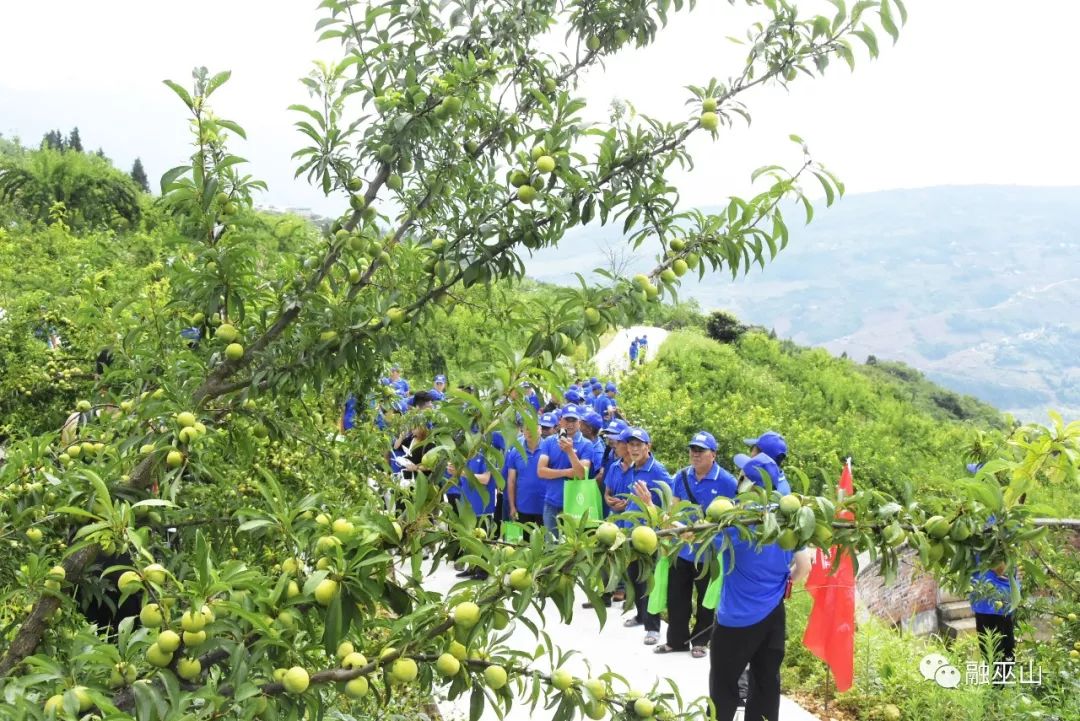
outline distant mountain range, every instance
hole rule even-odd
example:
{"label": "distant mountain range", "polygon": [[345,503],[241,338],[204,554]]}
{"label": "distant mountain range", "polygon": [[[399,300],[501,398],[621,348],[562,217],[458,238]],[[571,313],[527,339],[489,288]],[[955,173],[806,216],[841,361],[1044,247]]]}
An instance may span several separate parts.
{"label": "distant mountain range", "polygon": [[[1080,187],[947,186],[847,196],[832,209],[820,209],[811,225],[802,228],[796,209],[790,214],[791,244],[773,263],[733,282],[728,275],[718,274],[684,285],[683,294],[698,299],[704,309],[723,308],[752,323],[774,328],[779,336],[861,360],[869,356],[906,362],[946,387],[978,397],[1025,420],[1047,421],[1046,410],[1055,409],[1067,418],[1080,418]],[[529,263],[530,274],[543,281],[569,282],[574,270],[584,273],[610,265],[605,248],[619,245],[619,228],[595,226],[569,233],[557,251],[544,251]],[[656,247],[645,244],[630,261],[629,272],[651,267]]]}

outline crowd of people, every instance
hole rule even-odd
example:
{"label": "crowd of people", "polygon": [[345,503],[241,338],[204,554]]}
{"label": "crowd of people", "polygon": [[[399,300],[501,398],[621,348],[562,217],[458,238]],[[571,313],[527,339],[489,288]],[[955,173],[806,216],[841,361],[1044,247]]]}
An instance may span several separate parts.
{"label": "crowd of people", "polygon": [[[687,441],[687,465],[672,474],[654,455],[649,430],[631,425],[620,411],[616,383],[595,378],[579,381],[545,402],[530,385],[523,385],[519,393],[536,413],[534,424],[520,417],[518,442],[509,444],[497,433],[490,441],[501,457],[505,489],[500,492],[494,471],[481,453],[469,460],[466,468],[448,468],[447,502],[466,507],[496,528],[509,520],[521,526],[522,534],[545,533],[550,542],[557,542],[567,501],[564,490],[568,482],[591,479],[603,496],[601,514],[629,533],[635,524],[646,523],[646,507],[662,503],[661,483],[667,486],[675,500],[692,503],[688,521],[704,517],[704,510],[718,497],[734,498],[742,481],[790,493],[782,468],[788,449],[783,436],[771,430],[746,441],[749,450],[732,458],[734,474],[719,464],[717,439],[705,429],[694,434]],[[745,706],[747,718],[776,719],[779,713],[780,667],[784,653],[785,624],[784,605],[792,584],[809,573],[808,553],[787,551],[774,544],[759,548],[732,532],[717,537],[714,546],[702,549],[687,541],[670,567],[666,594],[667,632],[663,639],[661,614],[650,611],[648,587],[637,564],[631,564],[625,579],[607,579],[602,601],[607,606],[632,599],[631,614],[622,625],[644,630],[643,642],[659,654],[687,652],[696,658],[710,657],[710,694],[720,719],[732,719],[740,706]],[[429,429],[424,423],[393,438],[387,460],[406,483],[422,470]],[[427,409],[445,399],[446,377],[436,375],[432,389],[413,393],[397,366],[383,382],[395,391],[394,410]],[[712,561],[720,555],[720,567],[725,569],[718,599],[711,608],[707,599]],[[346,430],[357,421],[355,399],[349,399],[340,425]],[[630,358],[642,358],[647,343],[635,338]],[[459,577],[485,578],[483,569],[460,568]],[[376,407],[374,422],[385,423]]]}

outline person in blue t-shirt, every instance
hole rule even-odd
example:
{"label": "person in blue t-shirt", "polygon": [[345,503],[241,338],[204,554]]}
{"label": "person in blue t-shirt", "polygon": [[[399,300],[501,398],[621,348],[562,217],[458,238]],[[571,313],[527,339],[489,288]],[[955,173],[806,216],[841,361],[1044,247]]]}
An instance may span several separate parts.
{"label": "person in blue t-shirt", "polygon": [[609,421],[614,419],[618,416],[616,394],[617,396],[617,385],[613,382],[608,382],[605,386],[605,395],[607,400],[605,420]]}
{"label": "person in blue t-shirt", "polygon": [[440,374],[434,377],[433,385],[432,389],[428,391],[428,394],[432,396],[435,402],[441,402],[445,400],[446,396],[447,382],[447,376]]}
{"label": "person in blue t-shirt", "polygon": [[637,364],[638,355],[639,353],[638,340],[636,337],[631,341],[628,352],[630,361],[630,366],[632,367]]}
{"label": "person in blue t-shirt", "polygon": [[[722,563],[725,574],[711,639],[710,660],[710,696],[715,707],[717,721],[732,721],[740,703],[739,680],[748,664],[750,669],[745,718],[778,721],[780,697],[780,668],[784,657],[786,628],[784,601],[789,583],[803,580],[810,571],[809,555],[804,549],[797,552],[785,551],[776,543],[758,546],[753,541],[742,539],[733,527],[716,536],[714,550],[723,554]],[[772,487],[784,495],[791,491],[776,462],[762,451],[751,457],[742,456],[739,460],[742,476],[762,488]]]}
{"label": "person in blue t-shirt", "polygon": [[[531,430],[527,425],[518,439],[518,445],[510,449],[506,457],[507,475],[506,498],[510,519],[524,524],[543,525],[543,514],[545,490],[545,482],[536,474],[540,455],[541,439],[538,430]],[[526,525],[525,529],[526,539],[530,536],[532,526]]]}
{"label": "person in blue t-shirt", "polygon": [[[465,469],[458,475],[453,465],[449,464],[446,472],[449,477],[457,476],[458,499],[459,509],[463,507],[466,502],[477,517],[479,527],[485,518],[489,521],[495,515],[497,483],[488,467],[486,460],[482,454],[478,454],[467,462]],[[477,567],[472,569],[466,568],[455,575],[462,578],[467,577],[483,580],[488,577],[487,572]]]}
{"label": "person in blue t-shirt", "polygon": [[604,514],[605,518],[612,511],[607,497],[608,491],[606,477],[608,468],[612,463],[625,458],[625,444],[620,448],[620,435],[630,427],[623,420],[616,420],[608,423],[601,429],[600,434],[605,444],[602,453],[598,456],[594,456],[594,461],[598,468],[596,478],[605,496]]}
{"label": "person in blue t-shirt", "polygon": [[388,379],[382,380],[393,389],[397,395],[403,398],[409,395],[410,389],[409,381],[401,377],[401,370],[400,366],[395,364],[391,367]]}
{"label": "person in blue t-shirt", "polygon": [[587,410],[578,424],[583,437],[590,444],[590,455],[591,463],[588,476],[595,479],[600,469],[600,460],[604,457],[605,443],[599,434],[604,425],[603,420],[595,411]]}
{"label": "person in blue t-shirt", "polygon": [[[606,398],[603,394],[603,385],[598,382],[590,385],[590,394],[588,400],[588,405],[603,417],[603,407],[606,406]],[[598,407],[598,403],[602,404]]]}
{"label": "person in blue t-shirt", "polygon": [[523,382],[521,386],[524,396],[524,400],[530,404],[538,414],[541,412],[542,405],[541,400],[533,387],[527,382]]}
{"label": "person in blue t-shirt", "polygon": [[[658,505],[660,501],[659,483],[664,483],[670,488],[673,479],[662,464],[651,453],[651,437],[644,428],[630,428],[622,434],[621,438],[625,439],[631,465],[624,475],[626,500],[624,512],[644,511],[642,498],[649,498],[649,503]],[[645,645],[656,645],[660,640],[660,616],[648,612],[647,584],[641,577],[640,565],[635,561],[628,565],[627,573],[635,594],[636,616],[623,623],[627,627],[645,625]],[[638,520],[620,520],[616,524],[628,528],[643,522]]]}
{"label": "person in blue t-shirt", "polygon": [[[976,631],[989,663],[1013,661],[1015,653],[1015,610],[1012,605],[1011,581],[1007,574],[1007,564],[1003,563],[993,568],[974,573],[971,579],[972,590],[969,597],[970,604],[975,615]],[[968,473],[976,474],[981,470],[983,463],[967,464]],[[991,530],[997,519],[991,515],[987,522],[987,531]],[[1013,579],[1019,588],[1019,581],[1014,575]]]}
{"label": "person in blue t-shirt", "polygon": [[[710,582],[711,548],[700,549],[700,545],[686,544],[681,549],[669,572],[667,601],[668,621],[667,642],[655,648],[656,654],[690,650],[694,658],[702,658],[708,654],[708,644],[712,623],[712,611],[702,604]],[[694,523],[704,519],[704,510],[719,496],[734,498],[737,492],[737,480],[716,463],[717,444],[713,435],[705,431],[699,431],[688,441],[690,465],[676,473],[671,486],[673,499],[693,503],[693,508],[686,513],[687,523]],[[693,597],[696,590],[696,604]]]}
{"label": "person in blue t-shirt", "polygon": [[545,527],[552,539],[559,537],[557,518],[563,509],[564,483],[567,479],[587,478],[592,461],[591,444],[584,439],[578,427],[582,412],[578,405],[569,404],[563,408],[558,435],[553,435],[543,441],[538,466],[538,475],[546,482],[543,518]]}

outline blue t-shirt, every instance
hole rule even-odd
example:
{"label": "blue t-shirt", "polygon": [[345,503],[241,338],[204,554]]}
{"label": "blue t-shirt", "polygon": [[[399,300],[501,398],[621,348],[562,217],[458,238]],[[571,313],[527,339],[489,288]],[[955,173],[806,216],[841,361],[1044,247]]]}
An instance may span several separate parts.
{"label": "blue t-shirt", "polygon": [[525,398],[533,407],[538,414],[541,409],[541,404],[539,396],[535,392]]}
{"label": "blue t-shirt", "polygon": [[[496,505],[496,496],[497,486],[493,475],[486,484],[486,500],[471,480],[464,474],[459,477],[458,485],[460,494],[468,501],[473,511],[477,516],[484,515],[489,515],[493,513]],[[481,454],[472,458],[466,465],[476,475],[487,472],[488,468],[485,458]]]}
{"label": "blue t-shirt", "polygon": [[629,350],[629,355],[631,359],[636,359],[638,354],[638,344],[636,340],[631,342]]}
{"label": "blue t-shirt", "polygon": [[[644,481],[647,487],[652,493],[654,504],[660,505],[659,482],[665,482],[670,488],[672,480],[664,465],[651,455],[641,467],[633,466],[624,471],[619,461],[612,463],[605,475],[605,485],[615,497],[625,498],[628,502],[623,513],[636,512],[643,510],[634,493],[633,488],[637,481]],[[627,519],[616,519],[615,524],[623,528],[630,528],[641,522]]]}
{"label": "blue t-shirt", "polygon": [[358,400],[355,395],[350,394],[345,402],[342,423],[342,429],[347,430],[352,429],[355,425],[358,408]]}
{"label": "blue t-shirt", "polygon": [[[734,498],[737,493],[737,480],[729,473],[714,462],[709,472],[703,478],[698,479],[691,465],[676,474],[671,483],[673,496],[681,500],[693,501],[687,493],[687,485],[702,511],[692,510],[688,513],[688,521],[692,522],[702,519],[704,510],[719,496]],[[692,544],[681,547],[679,557],[691,562],[696,562],[695,558],[701,544]],[[701,561],[708,561],[708,557],[704,556]],[[686,486],[681,480],[685,476]]]}
{"label": "blue t-shirt", "polygon": [[383,378],[382,381],[385,385],[389,385],[394,390],[396,394],[402,397],[409,395],[410,386],[408,381],[404,378],[400,378],[396,381],[392,381],[388,378]]}
{"label": "blue t-shirt", "polygon": [[588,478],[595,478],[599,472],[600,466],[606,447],[606,443],[602,439],[598,438],[590,443],[588,440],[585,442],[590,444],[589,454],[590,452],[590,466],[588,472]]}
{"label": "blue t-shirt", "polygon": [[[720,550],[725,534],[731,545],[722,558],[725,575],[717,608],[717,624],[730,627],[747,627],[759,622],[771,613],[783,599],[794,553],[782,549],[776,542],[757,548],[754,542],[742,539],[735,528],[727,528],[725,533],[717,536],[714,542],[716,550]],[[782,494],[790,494],[790,487],[782,477],[776,484],[776,489]]]}
{"label": "blue t-shirt", "polygon": [[[992,570],[988,570],[975,573],[972,577],[972,584],[973,588],[969,598],[972,609],[975,613],[1005,616],[1011,614],[1014,610],[1011,606],[1011,593],[1010,580]],[[995,516],[991,515],[987,521],[986,527],[988,531],[996,522]],[[1002,607],[994,607],[999,600]],[[980,559],[976,554],[976,563]]]}
{"label": "blue t-shirt", "polygon": [[507,474],[511,468],[517,472],[515,505],[518,512],[528,514],[541,514],[543,510],[546,483],[537,474],[537,466],[541,453],[542,443],[537,445],[536,450],[530,452],[525,437],[521,436],[518,440],[525,452],[515,447],[510,449],[506,457]]}
{"label": "blue t-shirt", "polygon": [[[543,440],[540,447],[540,454],[548,457],[548,469],[568,469],[572,467],[569,457],[558,445],[559,436],[555,434]],[[566,478],[543,479],[545,484],[544,502],[560,509],[564,507],[564,482]],[[576,454],[582,463],[592,463],[592,445],[578,432],[573,438],[574,449]]]}

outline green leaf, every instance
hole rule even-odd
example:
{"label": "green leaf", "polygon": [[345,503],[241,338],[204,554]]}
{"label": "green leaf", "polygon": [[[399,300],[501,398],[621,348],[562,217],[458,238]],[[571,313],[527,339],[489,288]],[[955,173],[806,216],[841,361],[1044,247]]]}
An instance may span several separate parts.
{"label": "green leaf", "polygon": [[229,80],[231,76],[231,71],[224,71],[216,74],[208,81],[204,93],[204,97],[208,97],[219,87]]}
{"label": "green leaf", "polygon": [[166,194],[171,188],[174,182],[180,177],[191,170],[191,166],[186,165],[182,166],[177,166],[167,171],[162,175],[160,183],[162,195]]}
{"label": "green leaf", "polygon": [[190,110],[194,111],[194,103],[188,91],[178,84],[170,80],[164,80],[163,83],[167,85],[185,104]]}
{"label": "green leaf", "polygon": [[242,127],[234,121],[222,119],[218,119],[216,122],[221,126],[226,128],[232,131],[243,139],[246,139],[246,133]]}
{"label": "green leaf", "polygon": [[853,34],[860,38],[866,45],[872,58],[878,58],[878,45],[876,37],[869,29],[861,29],[853,32]]}
{"label": "green leaf", "polygon": [[895,44],[898,40],[899,35],[899,31],[892,17],[890,6],[890,0],[882,0],[880,10],[880,20],[883,28],[890,36]]}

